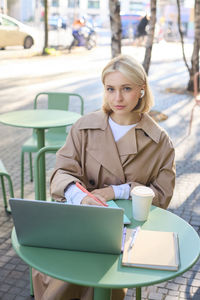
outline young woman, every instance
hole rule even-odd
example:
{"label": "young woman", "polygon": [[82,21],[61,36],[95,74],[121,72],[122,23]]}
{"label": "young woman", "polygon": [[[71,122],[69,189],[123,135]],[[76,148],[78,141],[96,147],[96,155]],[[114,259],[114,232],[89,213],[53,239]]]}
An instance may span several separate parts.
{"label": "young woman", "polygon": [[[102,80],[104,87],[104,97],[102,110],[88,114],[79,119],[72,127],[66,141],[65,145],[58,151],[55,169],[51,179],[51,195],[57,201],[63,201],[74,204],[98,205],[98,203],[76,187],[75,183],[79,182],[98,198],[105,202],[112,199],[129,199],[131,189],[138,185],[144,185],[152,188],[155,194],[153,204],[166,209],[172,197],[175,182],[174,149],[170,139],[165,131],[156,123],[151,118],[148,113],[153,104],[153,99],[146,74],[141,64],[129,56],[121,55],[111,60],[104,69],[102,73]],[[74,285],[54,279],[34,271],[34,287],[36,300],[66,300],[75,298],[91,300],[93,296],[93,289]],[[113,290],[112,300],[122,300],[125,295],[125,290]]]}

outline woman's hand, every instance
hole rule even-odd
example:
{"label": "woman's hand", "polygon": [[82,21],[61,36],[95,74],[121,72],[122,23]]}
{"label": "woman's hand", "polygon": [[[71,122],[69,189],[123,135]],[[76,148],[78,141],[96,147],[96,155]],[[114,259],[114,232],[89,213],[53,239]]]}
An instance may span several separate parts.
{"label": "woman's hand", "polygon": [[[102,204],[89,196],[86,196],[82,199],[81,204],[94,205],[103,206]],[[102,202],[106,203],[106,199],[100,195],[95,193],[91,193]]]}
{"label": "woman's hand", "polygon": [[102,197],[106,200],[104,201],[108,201],[116,198],[115,197],[114,191],[112,187],[113,186],[109,186],[104,188],[98,189],[96,189],[91,192],[93,194],[97,195],[98,199],[101,196]]}

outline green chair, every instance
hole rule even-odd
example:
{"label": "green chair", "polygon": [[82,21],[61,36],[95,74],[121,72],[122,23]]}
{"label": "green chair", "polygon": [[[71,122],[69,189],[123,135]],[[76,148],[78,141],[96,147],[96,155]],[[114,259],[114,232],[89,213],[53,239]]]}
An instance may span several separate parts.
{"label": "green chair", "polygon": [[[35,180],[36,188],[35,199],[38,199],[39,191],[40,178],[38,177],[40,176],[39,171],[39,161],[41,157],[47,153],[56,153],[59,149],[59,147],[57,146],[46,146],[42,148],[37,152],[35,159],[34,169],[35,173]],[[32,279],[32,269],[30,266],[30,295],[33,296],[34,296],[33,284]],[[50,201],[54,201],[51,197]],[[45,189],[46,191],[46,186]],[[45,200],[47,200],[46,198]]]}
{"label": "green chair", "polygon": [[[34,100],[34,109],[37,109],[40,104],[46,102],[43,100],[47,99],[47,103],[44,103],[47,105],[48,109],[67,110],[69,109],[69,104],[75,101],[79,100],[78,104],[80,107],[80,114],[83,115],[84,111],[84,101],[82,97],[78,94],[74,93],[58,92],[42,92],[37,94]],[[24,198],[24,160],[25,152],[29,153],[30,173],[30,180],[33,181],[32,155],[32,152],[38,152],[37,146],[37,142],[36,133],[34,129],[32,136],[23,144],[21,152],[21,198]],[[58,146],[59,148],[63,146],[65,142],[67,134],[66,130],[66,126],[62,127],[56,128],[51,128],[46,131],[45,136],[45,146]]]}
{"label": "green chair", "polygon": [[9,211],[8,206],[6,194],[6,189],[4,179],[5,178],[7,179],[8,183],[9,191],[11,199],[12,198],[14,197],[13,186],[11,178],[4,165],[2,161],[0,159],[0,174],[2,190],[3,197],[4,203],[4,207],[7,212],[10,212],[10,209]]}
{"label": "green chair", "polygon": [[[40,183],[40,179],[39,164],[40,159],[43,155],[44,157],[46,153],[56,153],[59,149],[61,147],[57,146],[46,146],[42,148],[37,152],[35,159],[34,166],[35,188],[35,199],[39,199],[39,197],[40,189],[42,188],[45,189],[45,195],[46,193],[46,186],[44,187],[42,186],[41,188]],[[49,199],[52,201],[53,201],[53,199]],[[43,200],[47,200],[46,198]]]}

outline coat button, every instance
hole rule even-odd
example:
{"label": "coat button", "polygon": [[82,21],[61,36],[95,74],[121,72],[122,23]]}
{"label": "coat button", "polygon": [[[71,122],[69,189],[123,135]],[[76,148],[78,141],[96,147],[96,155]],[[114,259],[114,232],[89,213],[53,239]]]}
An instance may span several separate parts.
{"label": "coat button", "polygon": [[95,181],[92,179],[88,181],[90,182],[89,183],[93,186],[95,185]]}

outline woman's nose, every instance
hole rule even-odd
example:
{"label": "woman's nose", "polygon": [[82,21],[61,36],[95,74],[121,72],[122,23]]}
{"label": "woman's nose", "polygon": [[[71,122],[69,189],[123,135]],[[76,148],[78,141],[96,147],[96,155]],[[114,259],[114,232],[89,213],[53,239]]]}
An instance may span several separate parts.
{"label": "woman's nose", "polygon": [[116,91],[116,96],[115,94],[116,101],[121,101],[122,99],[122,94],[120,90],[118,91]]}

